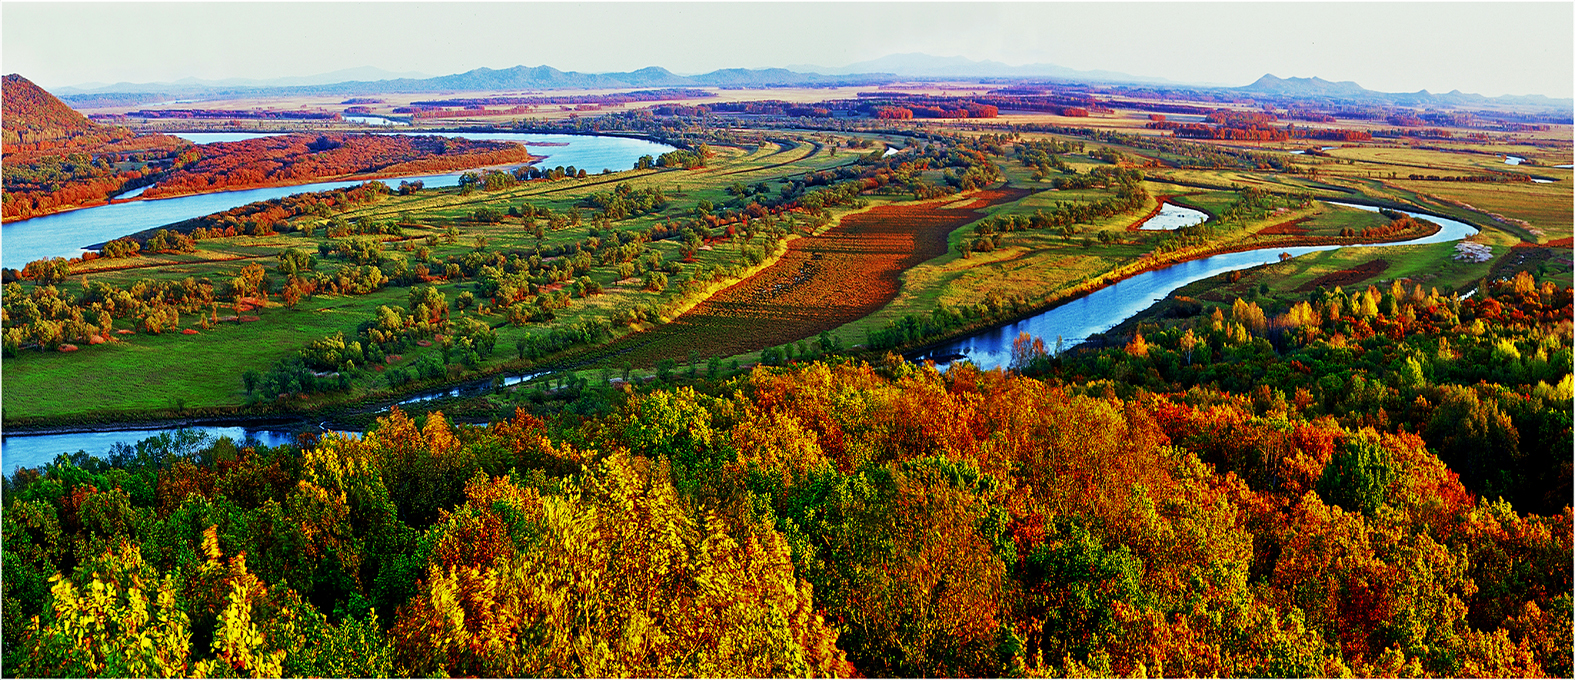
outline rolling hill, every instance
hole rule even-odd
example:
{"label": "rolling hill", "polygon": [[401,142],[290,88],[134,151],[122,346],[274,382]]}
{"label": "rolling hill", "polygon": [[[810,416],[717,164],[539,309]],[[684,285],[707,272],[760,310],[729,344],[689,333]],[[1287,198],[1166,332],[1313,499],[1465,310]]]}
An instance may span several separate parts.
{"label": "rolling hill", "polygon": [[8,148],[18,144],[56,142],[99,131],[99,127],[52,95],[19,74],[8,74],[3,77],[3,102],[3,144]]}

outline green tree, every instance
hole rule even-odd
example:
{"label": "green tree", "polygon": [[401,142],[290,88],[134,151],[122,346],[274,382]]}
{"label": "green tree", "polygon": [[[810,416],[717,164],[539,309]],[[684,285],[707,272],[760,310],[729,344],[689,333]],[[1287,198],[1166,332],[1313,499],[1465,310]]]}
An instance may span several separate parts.
{"label": "green tree", "polygon": [[1371,516],[1386,502],[1386,491],[1395,473],[1390,454],[1381,446],[1378,434],[1369,428],[1355,435],[1348,437],[1326,466],[1318,482],[1317,490],[1322,498],[1347,510]]}

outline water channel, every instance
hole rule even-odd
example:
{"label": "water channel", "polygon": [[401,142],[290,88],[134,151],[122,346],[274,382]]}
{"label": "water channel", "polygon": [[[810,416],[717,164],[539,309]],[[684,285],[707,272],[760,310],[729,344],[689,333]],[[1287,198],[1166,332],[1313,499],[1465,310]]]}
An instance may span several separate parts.
{"label": "water channel", "polygon": [[[941,365],[964,357],[982,369],[1003,368],[1010,364],[1012,344],[1022,332],[1043,339],[1053,348],[1058,337],[1065,348],[1076,346],[1092,335],[1110,330],[1132,316],[1141,312],[1184,285],[1227,272],[1279,261],[1281,252],[1292,256],[1347,247],[1388,247],[1440,243],[1460,240],[1477,232],[1475,228],[1456,220],[1406,211],[1401,212],[1440,224],[1441,230],[1431,236],[1395,243],[1264,248],[1250,251],[1224,254],[1176,264],[1139,274],[1029,318],[944,344],[915,355],[915,359],[932,359]],[[1354,204],[1332,203],[1337,205],[1377,212],[1379,208]]]}
{"label": "water channel", "polygon": [[[282,187],[230,191],[162,199],[125,201],[0,225],[0,266],[20,270],[27,262],[50,257],[75,257],[85,252],[86,247],[144,230],[223,211],[249,203],[298,194],[357,185],[362,180],[343,180]],[[666,153],[674,147],[645,140],[625,137],[514,133],[436,133],[441,135],[483,140],[523,142],[532,153],[547,157],[538,163],[544,167],[572,166],[594,172],[631,169],[640,156]],[[419,180],[429,187],[455,186],[463,172],[457,172],[386,179],[392,185],[401,180]],[[184,138],[203,143],[253,138],[268,135],[256,133],[179,133]]]}
{"label": "water channel", "polygon": [[[20,467],[38,467],[52,462],[58,454],[82,451],[101,458],[108,455],[116,444],[122,443],[130,445],[142,440],[162,435],[174,435],[177,428],[151,428],[35,435],[8,435],[3,438],[3,454],[0,458],[0,472],[8,476]],[[293,432],[280,429],[234,426],[199,426],[184,428],[214,440],[227,436],[238,443],[249,440],[270,446],[294,443],[297,439]]]}

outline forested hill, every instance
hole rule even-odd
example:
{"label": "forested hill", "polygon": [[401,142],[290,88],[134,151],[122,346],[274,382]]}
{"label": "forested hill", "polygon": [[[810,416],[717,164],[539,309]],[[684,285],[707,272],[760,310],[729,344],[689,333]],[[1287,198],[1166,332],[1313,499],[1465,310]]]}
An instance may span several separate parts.
{"label": "forested hill", "polygon": [[96,125],[49,93],[19,74],[8,74],[3,77],[3,111],[4,145],[8,147],[25,141],[29,142],[55,140],[67,138],[96,129]]}
{"label": "forested hill", "polygon": [[191,146],[189,142],[164,134],[137,134],[125,127],[99,125],[82,116],[53,95],[17,73],[3,77],[3,118],[4,194],[0,201],[0,214],[6,220],[31,218],[69,208],[100,203],[157,170],[157,163],[166,163],[181,149]]}

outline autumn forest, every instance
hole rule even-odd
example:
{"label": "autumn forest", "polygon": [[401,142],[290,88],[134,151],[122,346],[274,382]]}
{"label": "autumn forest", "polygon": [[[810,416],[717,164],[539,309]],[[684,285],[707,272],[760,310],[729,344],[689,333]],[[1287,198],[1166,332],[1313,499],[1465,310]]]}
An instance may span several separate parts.
{"label": "autumn forest", "polygon": [[592,74],[524,68],[295,86],[159,84],[47,89],[16,73],[3,77],[3,480],[0,484],[0,670],[14,677],[1566,677],[1574,673],[1575,269],[1570,100],[1388,93],[1303,77],[1229,88],[1103,77],[831,75],[780,69]]}

